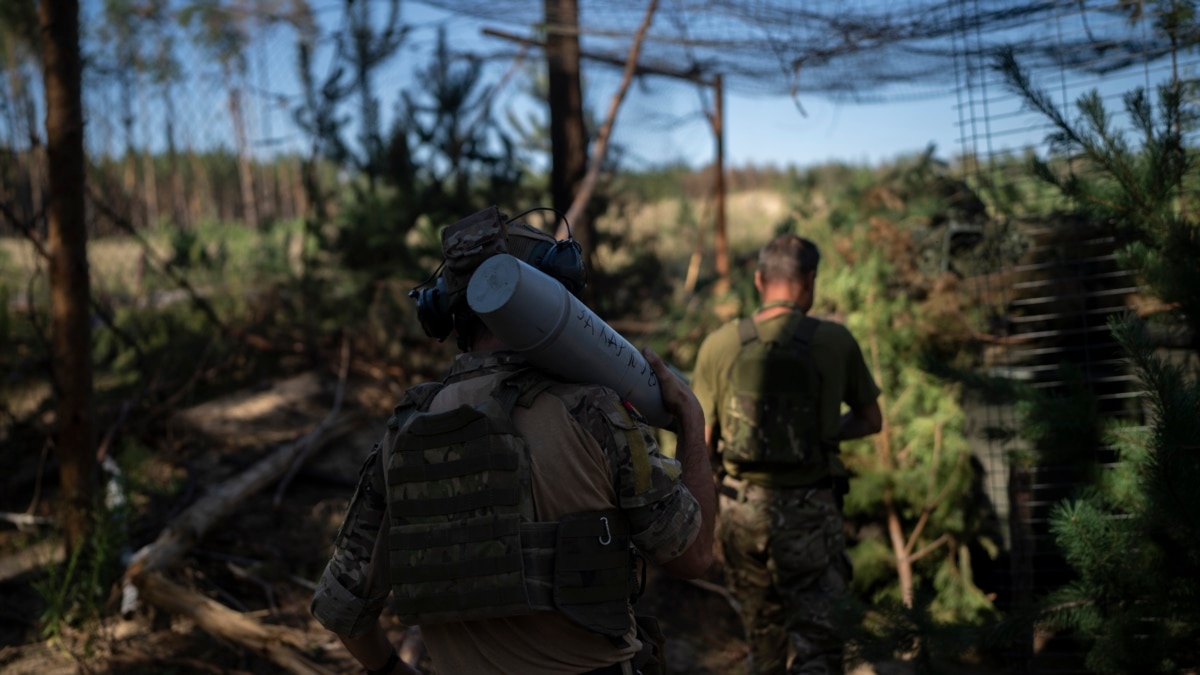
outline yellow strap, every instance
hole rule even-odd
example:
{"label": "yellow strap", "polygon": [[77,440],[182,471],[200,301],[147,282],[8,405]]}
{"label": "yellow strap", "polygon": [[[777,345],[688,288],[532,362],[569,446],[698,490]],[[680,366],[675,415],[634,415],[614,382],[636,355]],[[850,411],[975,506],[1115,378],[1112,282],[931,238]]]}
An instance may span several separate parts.
{"label": "yellow strap", "polygon": [[634,421],[628,411],[619,401],[615,406],[623,418],[631,426],[624,431],[631,450],[631,459],[634,477],[634,488],[635,494],[642,494],[651,488],[650,470],[651,470],[647,447],[639,426]]}
{"label": "yellow strap", "polygon": [[669,478],[673,480],[678,479],[682,472],[682,468],[680,463],[677,460],[664,458],[661,463],[664,471]]}

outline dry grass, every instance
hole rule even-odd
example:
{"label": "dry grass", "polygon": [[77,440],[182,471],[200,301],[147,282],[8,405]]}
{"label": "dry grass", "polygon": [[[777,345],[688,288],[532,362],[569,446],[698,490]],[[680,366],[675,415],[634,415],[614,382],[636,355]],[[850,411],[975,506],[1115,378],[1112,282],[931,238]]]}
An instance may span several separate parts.
{"label": "dry grass", "polygon": [[[619,267],[627,264],[635,247],[649,246],[653,248],[661,260],[668,264],[686,265],[696,246],[698,236],[703,239],[704,250],[712,250],[713,200],[693,200],[690,204],[692,222],[704,223],[698,234],[694,225],[680,223],[680,201],[672,199],[640,205],[624,216],[611,212],[599,220],[598,227],[624,236],[627,245],[616,251],[604,246],[597,253],[600,264],[606,267]],[[726,230],[731,250],[735,253],[757,249],[771,237],[776,226],[788,216],[791,209],[786,195],[770,190],[751,190],[728,195],[726,202]]]}
{"label": "dry grass", "polygon": [[[88,241],[88,261],[93,288],[101,292],[128,292],[137,288],[139,271],[142,262],[144,249],[142,244],[130,237],[112,237]],[[23,292],[33,275],[42,275],[35,285],[35,288],[43,288],[48,272],[46,265],[28,239],[16,237],[1,237],[0,242],[0,284],[6,284],[13,290]],[[162,257],[169,254],[166,245],[155,245],[155,255]]]}
{"label": "dry grass", "polygon": [[[605,246],[597,252],[601,265],[618,267],[629,263],[630,252],[638,247],[652,247],[664,263],[686,266],[700,236],[707,251],[712,249],[713,200],[693,200],[690,205],[692,222],[704,223],[699,234],[694,224],[680,224],[680,201],[671,199],[638,206],[625,216],[612,212],[600,219],[598,225],[606,231],[624,235],[627,244],[617,251]],[[768,239],[777,225],[789,215],[790,207],[786,195],[771,190],[750,190],[729,195],[726,204],[726,229],[731,250],[736,253],[755,249]],[[139,278],[144,256],[143,245],[130,237],[109,237],[88,242],[88,255],[93,287],[100,292],[117,293],[132,292],[139,288]],[[23,292],[33,275],[43,275],[34,288],[43,289],[47,271],[31,243],[22,237],[0,237],[0,285],[7,285],[12,292]],[[153,244],[153,254],[160,259],[170,256],[169,244],[164,240]]]}

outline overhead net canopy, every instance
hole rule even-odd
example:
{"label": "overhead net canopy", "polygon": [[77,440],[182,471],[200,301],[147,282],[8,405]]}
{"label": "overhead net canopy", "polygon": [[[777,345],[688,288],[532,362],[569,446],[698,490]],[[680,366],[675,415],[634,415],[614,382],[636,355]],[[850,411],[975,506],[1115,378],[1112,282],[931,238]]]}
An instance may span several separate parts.
{"label": "overhead net canopy", "polygon": [[[726,88],[753,95],[817,95],[840,101],[871,102],[944,95],[962,84],[955,81],[962,60],[985,58],[1003,46],[1013,45],[1027,68],[1064,68],[1100,74],[1164,56],[1173,48],[1167,35],[1145,29],[1139,3],[1109,0],[661,0],[643,45],[639,63],[646,67],[707,78],[720,73]],[[612,62],[623,61],[649,0],[579,0],[579,34],[583,53]],[[539,40],[550,30],[576,30],[566,26],[546,26],[542,4],[523,0],[425,0],[428,4]],[[1060,29],[1065,18],[1080,24],[1068,37],[1046,35]],[[1088,17],[1099,15],[1114,19],[1088,26]]]}

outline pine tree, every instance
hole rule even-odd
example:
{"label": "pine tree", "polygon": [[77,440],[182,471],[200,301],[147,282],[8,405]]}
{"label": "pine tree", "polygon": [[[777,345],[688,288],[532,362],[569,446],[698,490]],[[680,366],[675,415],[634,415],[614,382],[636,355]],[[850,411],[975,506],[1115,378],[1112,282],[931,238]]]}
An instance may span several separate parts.
{"label": "pine tree", "polygon": [[973,582],[972,554],[996,554],[999,542],[979,495],[974,463],[964,431],[957,387],[923,370],[921,354],[929,319],[916,290],[898,279],[895,260],[912,258],[910,237],[883,218],[874,218],[870,227],[855,228],[835,249],[846,252],[844,260],[833,260],[819,288],[817,313],[834,309],[858,340],[882,392],[879,401],[885,422],[880,435],[843,445],[841,455],[853,477],[845,508],[849,521],[864,525],[849,552],[853,563],[856,596],[868,603],[846,617],[866,631],[852,638],[851,653],[861,659],[907,653],[927,672],[935,660],[957,658],[966,646],[963,627],[982,622],[995,614],[991,601]]}
{"label": "pine tree", "polygon": [[[1200,492],[1194,488],[1200,476],[1200,387],[1195,372],[1157,352],[1147,320],[1130,315],[1109,322],[1145,389],[1145,425],[1114,424],[1105,430],[1107,442],[1121,460],[1075,497],[1057,506],[1052,517],[1052,534],[1077,578],[1048,597],[1040,618],[1051,626],[1070,629],[1087,645],[1086,666],[1099,673],[1183,672],[1200,666],[1200,586],[1193,573],[1200,562]],[[997,61],[1011,88],[1021,94],[1029,106],[1048,117],[1055,129],[1049,140],[1058,157],[1070,157],[1070,162],[1036,161],[1032,169],[1068,197],[1091,222],[1106,224],[1121,244],[1121,260],[1138,274],[1143,286],[1164,302],[1155,323],[1186,326],[1193,352],[1200,345],[1200,233],[1189,212],[1197,202],[1194,154],[1184,145],[1192,114],[1184,88],[1178,79],[1158,88],[1156,104],[1144,90],[1133,90],[1123,98],[1138,143],[1129,143],[1094,91],[1077,100],[1078,119],[1070,119],[1033,85],[1010,52]],[[1155,26],[1184,47],[1196,32],[1194,3],[1172,0],[1154,3],[1159,18]]]}

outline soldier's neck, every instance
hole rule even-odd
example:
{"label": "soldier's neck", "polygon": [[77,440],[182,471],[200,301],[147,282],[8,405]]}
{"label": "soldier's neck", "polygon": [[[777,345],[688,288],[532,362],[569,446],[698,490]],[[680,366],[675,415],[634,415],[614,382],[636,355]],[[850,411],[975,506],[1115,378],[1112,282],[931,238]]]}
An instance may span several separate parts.
{"label": "soldier's neck", "polygon": [[800,303],[790,300],[776,300],[765,302],[761,308],[756,311],[753,318],[757,321],[764,321],[785,314],[792,312],[799,312],[804,313],[805,309]]}

